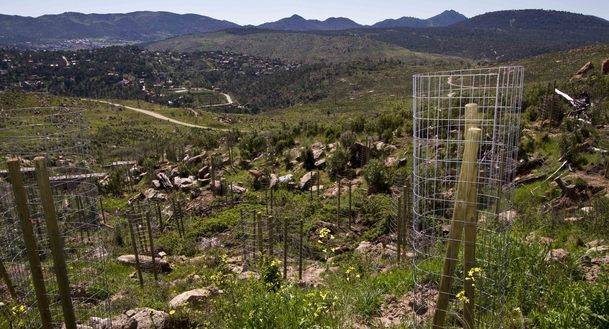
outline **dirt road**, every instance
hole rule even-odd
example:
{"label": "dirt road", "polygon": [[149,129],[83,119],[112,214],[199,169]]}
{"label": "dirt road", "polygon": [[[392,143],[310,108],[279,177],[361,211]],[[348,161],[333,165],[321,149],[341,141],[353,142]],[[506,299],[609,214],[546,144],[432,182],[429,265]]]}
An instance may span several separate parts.
{"label": "dirt road", "polygon": [[117,107],[123,108],[137,112],[156,118],[160,120],[167,121],[179,125],[192,128],[211,130],[220,131],[229,131],[229,129],[206,126],[197,125],[185,122],[170,118],[156,112],[139,108],[128,106],[122,104],[109,102],[110,101],[100,100],[86,99],[96,102],[106,104]]}

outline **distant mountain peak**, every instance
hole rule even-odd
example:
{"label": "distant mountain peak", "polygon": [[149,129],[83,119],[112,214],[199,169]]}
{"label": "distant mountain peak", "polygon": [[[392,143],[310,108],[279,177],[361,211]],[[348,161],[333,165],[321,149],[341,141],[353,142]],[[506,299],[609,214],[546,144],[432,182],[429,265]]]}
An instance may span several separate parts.
{"label": "distant mountain peak", "polygon": [[273,30],[294,31],[304,31],[327,30],[343,30],[363,27],[362,26],[348,18],[342,17],[331,17],[322,21],[314,19],[306,19],[299,15],[295,14],[294,15],[272,22],[265,23],[258,26],[260,28]]}
{"label": "distant mountain peak", "polygon": [[427,19],[423,19],[407,16],[395,19],[387,19],[372,25],[372,27],[381,28],[410,27],[444,27],[467,20],[467,17],[454,10],[450,9],[451,10],[446,10],[437,15]]}

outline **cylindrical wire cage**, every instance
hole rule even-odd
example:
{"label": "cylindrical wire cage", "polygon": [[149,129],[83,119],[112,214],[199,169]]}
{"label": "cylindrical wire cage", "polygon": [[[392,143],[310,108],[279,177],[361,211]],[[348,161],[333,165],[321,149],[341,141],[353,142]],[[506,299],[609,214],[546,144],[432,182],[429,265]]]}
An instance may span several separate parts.
{"label": "cylindrical wire cage", "polygon": [[9,179],[7,163],[12,157],[18,159],[23,185],[27,195],[27,206],[42,270],[44,283],[53,325],[59,327],[63,321],[63,310],[59,295],[50,235],[42,206],[43,202],[36,176],[34,159],[41,156],[45,158],[50,186],[66,263],[72,303],[77,321],[85,322],[92,316],[102,317],[107,316],[107,303],[110,293],[107,283],[106,273],[111,256],[111,234],[100,211],[99,194],[96,181],[102,174],[92,172],[89,142],[87,137],[88,126],[83,109],[59,107],[0,110],[0,134],[2,141],[0,148],[0,258],[7,270],[8,280],[15,288],[17,299],[8,296],[6,282],[0,283],[0,296],[24,310],[22,314],[6,314],[6,322],[17,327],[36,328],[42,326],[37,307],[38,302],[31,285],[31,271],[26,252],[25,240],[17,213],[17,206]]}
{"label": "cylindrical wire cage", "polygon": [[[448,295],[449,304],[442,311],[446,312],[446,327],[464,323],[461,311],[469,301],[463,298],[464,283],[468,280],[476,280],[474,307],[477,327],[501,328],[502,298],[507,275],[507,254],[508,240],[505,233],[515,214],[510,208],[511,183],[517,161],[521,106],[523,95],[523,68],[516,66],[504,67],[476,69],[420,74],[413,76],[413,219],[409,236],[410,243],[415,253],[415,290],[426,296],[435,296],[428,301],[420,301],[417,305],[427,305],[428,314],[415,320],[419,324],[428,321],[438,312],[435,301],[443,275],[451,283],[449,291],[439,291],[439,295]],[[470,242],[459,232],[455,232],[457,239],[451,239],[451,229],[455,228],[453,221],[465,221],[454,214],[458,187],[466,183],[471,183],[477,193],[466,206],[475,208],[475,268],[464,273],[463,252]],[[473,142],[477,144],[477,159],[470,164],[463,161],[465,145],[466,130],[472,127],[481,129],[480,139]],[[477,165],[477,178],[472,182],[464,182],[460,177],[462,166]],[[448,259],[447,250],[450,244],[459,246],[457,259]],[[453,262],[454,271],[443,272],[447,262]],[[469,118],[466,112],[473,109],[473,116]],[[414,314],[423,314],[417,310]]]}

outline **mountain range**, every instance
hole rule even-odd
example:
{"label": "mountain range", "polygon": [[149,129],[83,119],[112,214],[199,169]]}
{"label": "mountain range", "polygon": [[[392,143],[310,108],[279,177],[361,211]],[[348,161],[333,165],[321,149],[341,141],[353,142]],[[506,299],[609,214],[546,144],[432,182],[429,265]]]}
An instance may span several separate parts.
{"label": "mountain range", "polygon": [[136,12],[124,14],[95,14],[69,13],[31,17],[0,15],[0,45],[44,49],[86,48],[128,43],[144,43],[153,49],[214,50],[225,50],[251,54],[264,57],[285,57],[289,60],[324,57],[323,53],[311,54],[311,50],[335,51],[337,60],[344,58],[367,58],[377,53],[392,54],[402,59],[405,50],[448,55],[495,61],[516,59],[552,51],[568,49],[596,43],[609,43],[609,21],[593,16],[560,11],[542,10],[509,10],[486,13],[469,19],[455,11],[449,10],[428,19],[406,17],[381,21],[370,26],[363,26],[347,18],[337,17],[324,20],[309,20],[297,15],[256,26],[241,26],[231,22],[193,14],[177,14],[165,12]]}
{"label": "mountain range", "polygon": [[[179,35],[212,32],[229,29],[242,28],[238,24],[205,16],[194,14],[178,14],[167,12],[138,11],[124,14],[86,14],[73,12],[35,17],[0,15],[0,44],[34,44],[41,41],[98,38],[142,42],[158,40]],[[260,29],[286,31],[331,31],[364,28],[369,28],[344,17],[332,17],[322,21],[313,19],[306,19],[298,15],[293,16],[262,24],[255,27]],[[425,20],[413,18],[402,18],[395,20],[387,20],[371,26],[373,27],[412,27],[445,26],[468,19],[464,16],[452,10]]]}

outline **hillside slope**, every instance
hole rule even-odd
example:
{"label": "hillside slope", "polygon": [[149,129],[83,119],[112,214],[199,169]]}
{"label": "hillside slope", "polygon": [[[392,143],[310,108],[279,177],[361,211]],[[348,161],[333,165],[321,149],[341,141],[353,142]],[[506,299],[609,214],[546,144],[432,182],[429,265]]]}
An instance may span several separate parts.
{"label": "hillside slope", "polygon": [[148,44],[146,48],[150,50],[205,51],[220,50],[246,54],[260,57],[275,58],[293,62],[342,62],[365,59],[371,59],[375,60],[387,58],[410,60],[430,56],[416,53],[401,47],[374,40],[364,35],[322,35],[311,33],[281,32],[264,31],[255,31],[251,33],[240,33],[220,32],[201,35],[190,35],[177,37]]}

